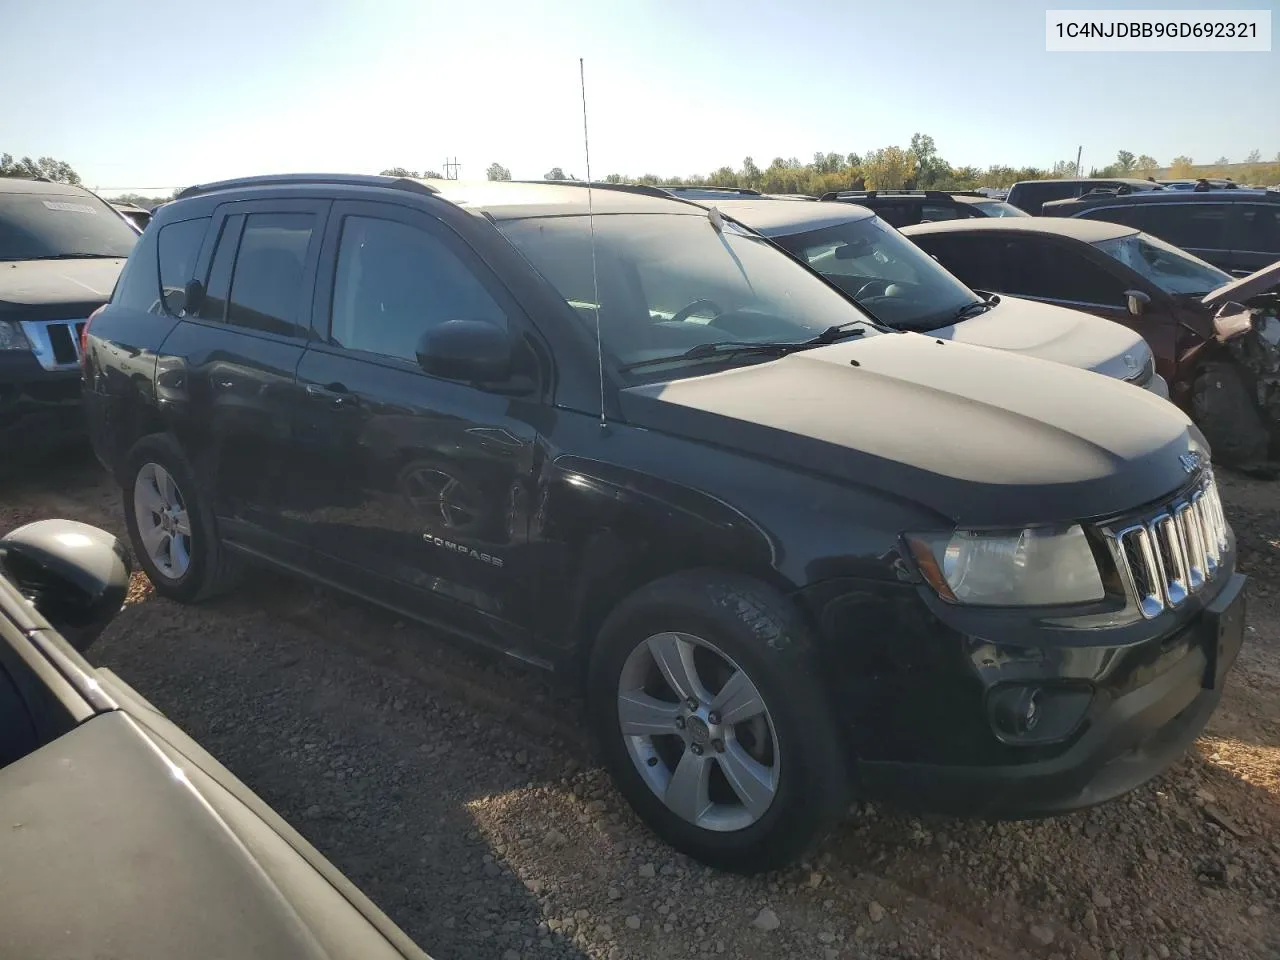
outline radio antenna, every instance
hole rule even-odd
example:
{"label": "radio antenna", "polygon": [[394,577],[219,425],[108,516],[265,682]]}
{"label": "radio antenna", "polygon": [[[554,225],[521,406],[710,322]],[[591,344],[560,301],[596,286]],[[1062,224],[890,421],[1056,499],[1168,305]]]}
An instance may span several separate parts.
{"label": "radio antenna", "polygon": [[603,353],[600,317],[600,303],[593,212],[593,193],[589,154],[589,138],[587,116],[587,104],[585,86],[585,71],[583,58],[579,57],[584,133],[584,146],[586,173],[593,291],[593,301],[597,342],[597,355],[600,409],[600,429],[607,429],[605,409],[605,389],[603,365]]}

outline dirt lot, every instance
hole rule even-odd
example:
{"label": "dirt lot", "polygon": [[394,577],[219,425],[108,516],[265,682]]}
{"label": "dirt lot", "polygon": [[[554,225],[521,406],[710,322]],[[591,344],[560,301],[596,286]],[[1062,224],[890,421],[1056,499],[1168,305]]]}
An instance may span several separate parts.
{"label": "dirt lot", "polygon": [[[274,576],[257,576],[233,598],[189,609],[156,598],[139,575],[127,608],[90,655],[133,684],[290,820],[436,958],[637,957],[1117,958],[1218,957],[1237,959],[1280,957],[1280,486],[1227,476],[1223,492],[1242,547],[1241,567],[1253,574],[1249,634],[1221,707],[1191,754],[1160,780],[1109,806],[1051,821],[1001,825],[909,818],[871,807],[858,808],[816,861],[785,873],[749,879],[714,873],[665,849],[632,817],[592,759],[578,705],[512,665],[488,661],[374,609]],[[81,461],[0,482],[0,531],[42,517],[71,516],[124,533],[117,493],[94,463]]]}

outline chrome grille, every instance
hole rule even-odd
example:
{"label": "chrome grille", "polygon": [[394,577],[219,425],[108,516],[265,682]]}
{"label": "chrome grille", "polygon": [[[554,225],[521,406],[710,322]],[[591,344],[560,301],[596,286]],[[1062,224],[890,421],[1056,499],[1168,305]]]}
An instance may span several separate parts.
{"label": "chrome grille", "polygon": [[52,371],[78,368],[80,360],[80,335],[87,321],[83,319],[47,321],[23,321],[22,326],[36,359],[44,369]]}
{"label": "chrome grille", "polygon": [[1209,474],[1191,490],[1165,505],[1150,516],[1107,532],[1117,564],[1127,588],[1136,599],[1143,615],[1152,619],[1167,608],[1176,608],[1215,577],[1221,568],[1229,546],[1229,531],[1213,475]]}

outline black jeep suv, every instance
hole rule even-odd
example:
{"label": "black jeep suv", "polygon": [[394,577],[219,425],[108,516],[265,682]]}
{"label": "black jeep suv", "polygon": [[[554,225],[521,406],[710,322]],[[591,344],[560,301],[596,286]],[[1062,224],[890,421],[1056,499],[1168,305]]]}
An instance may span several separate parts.
{"label": "black jeep suv", "polygon": [[84,418],[79,406],[80,338],[87,317],[110,298],[115,281],[139,235],[117,211],[86,189],[40,179],[0,178],[0,464],[18,455],[74,439],[83,443]]}
{"label": "black jeep suv", "polygon": [[162,595],[189,602],[225,589],[246,560],[290,570],[560,673],[587,692],[590,722],[621,791],[663,838],[706,862],[745,870],[791,861],[846,810],[850,789],[937,810],[1000,816],[1044,815],[1110,799],[1145,781],[1177,759],[1213,710],[1243,635],[1243,585],[1201,434],[1167,401],[1085,370],[879,327],[827,282],[761,236],[708,209],[649,188],[603,190],[568,184],[470,183],[351,176],[262,177],[197,187],[160,209],[88,334],[84,386],[96,452],[123,486],[127,523],[139,559]]}

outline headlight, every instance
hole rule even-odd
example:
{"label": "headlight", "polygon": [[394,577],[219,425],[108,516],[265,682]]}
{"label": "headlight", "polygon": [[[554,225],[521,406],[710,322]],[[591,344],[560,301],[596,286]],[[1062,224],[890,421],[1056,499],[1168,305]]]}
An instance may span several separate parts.
{"label": "headlight", "polygon": [[30,344],[18,322],[0,320],[0,351],[7,350],[30,350]]}
{"label": "headlight", "polygon": [[1064,528],[1029,528],[1021,531],[992,533],[958,530],[948,534],[910,534],[905,537],[925,578],[944,600],[965,604],[996,606],[1026,606],[1080,603],[1101,599],[1105,594],[1097,564],[1081,526],[1075,525]]}

